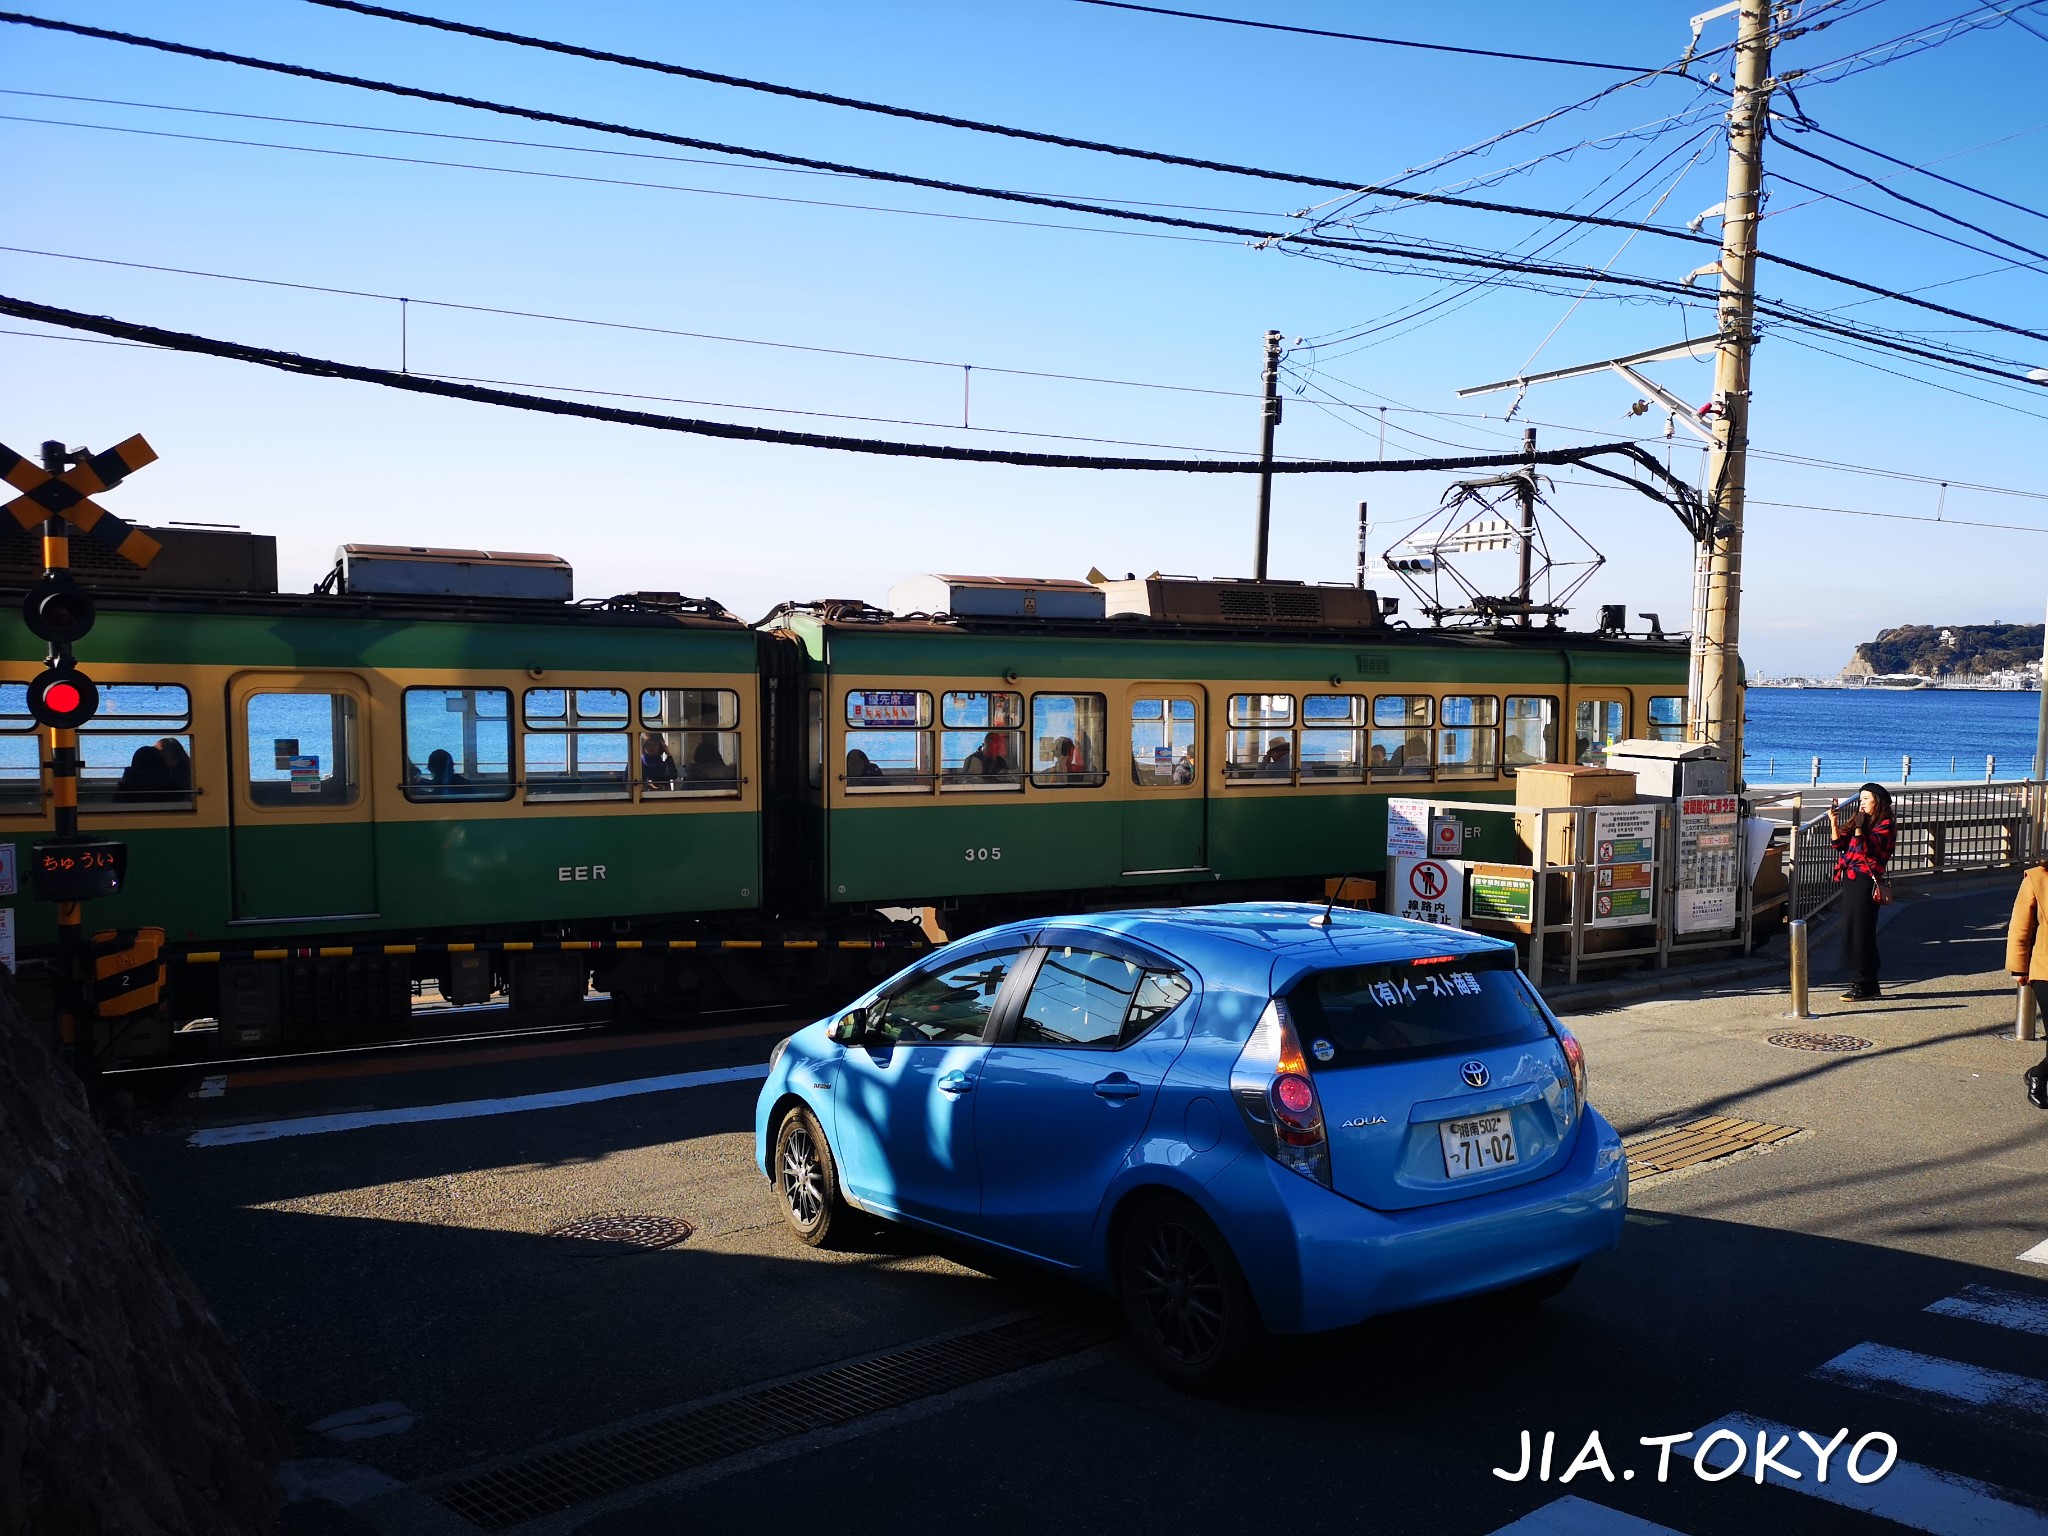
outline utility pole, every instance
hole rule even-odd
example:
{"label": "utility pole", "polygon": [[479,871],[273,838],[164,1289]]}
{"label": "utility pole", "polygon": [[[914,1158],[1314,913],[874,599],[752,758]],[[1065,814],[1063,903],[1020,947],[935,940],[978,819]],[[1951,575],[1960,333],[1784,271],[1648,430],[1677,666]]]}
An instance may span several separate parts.
{"label": "utility pole", "polygon": [[1275,429],[1280,420],[1281,406],[1277,388],[1281,341],[1280,332],[1269,330],[1265,335],[1265,358],[1260,467],[1253,579],[1262,581],[1267,580],[1273,460]]}
{"label": "utility pole", "polygon": [[1769,72],[1773,17],[1771,0],[1740,0],[1732,101],[1728,115],[1729,163],[1723,218],[1712,451],[1709,459],[1708,502],[1715,518],[1702,569],[1704,622],[1694,640],[1690,731],[1693,739],[1722,747],[1741,783],[1742,731],[1738,652],[1742,537],[1748,440],[1762,149],[1771,81]]}
{"label": "utility pole", "polygon": [[1517,592],[1520,608],[1520,624],[1525,628],[1531,626],[1532,576],[1533,561],[1532,554],[1535,524],[1536,468],[1534,461],[1536,449],[1536,428],[1524,428],[1524,451],[1530,462],[1517,482],[1516,491],[1520,507],[1519,578]]}

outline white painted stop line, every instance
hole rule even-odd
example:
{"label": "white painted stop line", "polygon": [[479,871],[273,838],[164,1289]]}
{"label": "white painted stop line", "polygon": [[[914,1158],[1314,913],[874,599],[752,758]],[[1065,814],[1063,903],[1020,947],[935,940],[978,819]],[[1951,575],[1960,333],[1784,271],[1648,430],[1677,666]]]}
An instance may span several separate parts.
{"label": "white painted stop line", "polygon": [[1965,1410],[1995,1421],[2032,1431],[2048,1430],[2048,1385],[2026,1376],[1873,1343],[1861,1343],[1812,1371],[1811,1376],[1943,1408]]}
{"label": "white painted stop line", "polygon": [[2048,1337],[2048,1298],[1972,1283],[1956,1294],[1932,1303],[1925,1310],[1930,1313],[1965,1319]]}
{"label": "white painted stop line", "polygon": [[769,1070],[765,1062],[747,1065],[689,1072],[518,1096],[379,1110],[363,1110],[202,1129],[189,1136],[187,1144],[194,1147],[225,1146],[369,1128],[474,1118],[562,1107],[695,1087],[765,1078]]}
{"label": "white painted stop line", "polygon": [[1494,1532],[1491,1536],[1681,1536],[1670,1528],[1573,1496],[1565,1496]]}
{"label": "white painted stop line", "polygon": [[[1788,1462],[1799,1475],[1796,1481],[1772,1467],[1766,1480],[1773,1486],[1880,1517],[1934,1536],[2048,1536],[2048,1515],[2008,1490],[1900,1459],[1876,1482],[1858,1483],[1849,1478],[1843,1458],[1853,1448],[1854,1436],[1845,1441],[1830,1461],[1826,1482],[1818,1481],[1813,1456],[1806,1451],[1796,1428],[1743,1414],[1731,1414],[1698,1431],[1680,1450],[1687,1452],[1718,1431],[1726,1430],[1743,1441],[1744,1458],[1735,1480],[1748,1481],[1753,1477],[1759,1433],[1774,1447],[1782,1438],[1790,1445],[1774,1459]],[[1719,1470],[1735,1460],[1736,1449],[1724,1438],[1705,1454],[1706,1465]],[[1882,1452],[1867,1450],[1862,1469],[1867,1475]],[[1815,1436],[1825,1445],[1833,1432],[1823,1430]]]}
{"label": "white painted stop line", "polygon": [[2020,1262],[2028,1262],[2037,1264],[2048,1265],[2048,1240],[2045,1240],[2017,1256]]}

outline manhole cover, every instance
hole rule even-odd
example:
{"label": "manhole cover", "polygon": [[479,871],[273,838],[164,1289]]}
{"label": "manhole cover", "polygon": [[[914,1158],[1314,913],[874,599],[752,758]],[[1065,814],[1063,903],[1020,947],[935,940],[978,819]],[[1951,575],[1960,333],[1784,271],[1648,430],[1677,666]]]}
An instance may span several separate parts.
{"label": "manhole cover", "polygon": [[1784,1031],[1767,1036],[1768,1043],[1783,1048],[1817,1052],[1840,1053],[1870,1049],[1875,1044],[1872,1040],[1852,1035],[1806,1031]]}
{"label": "manhole cover", "polygon": [[695,1229],[688,1222],[664,1216],[624,1213],[602,1213],[577,1218],[550,1229],[547,1236],[570,1239],[591,1245],[591,1251],[616,1251],[624,1249],[661,1249],[687,1239]]}

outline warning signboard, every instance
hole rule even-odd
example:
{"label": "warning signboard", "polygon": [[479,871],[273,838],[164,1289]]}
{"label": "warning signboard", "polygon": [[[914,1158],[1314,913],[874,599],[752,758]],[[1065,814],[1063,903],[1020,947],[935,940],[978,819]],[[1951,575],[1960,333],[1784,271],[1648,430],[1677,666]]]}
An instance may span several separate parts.
{"label": "warning signboard", "polygon": [[1453,927],[1462,927],[1464,874],[1463,868],[1444,860],[1428,858],[1398,858],[1393,860],[1391,889],[1393,914],[1399,917]]}

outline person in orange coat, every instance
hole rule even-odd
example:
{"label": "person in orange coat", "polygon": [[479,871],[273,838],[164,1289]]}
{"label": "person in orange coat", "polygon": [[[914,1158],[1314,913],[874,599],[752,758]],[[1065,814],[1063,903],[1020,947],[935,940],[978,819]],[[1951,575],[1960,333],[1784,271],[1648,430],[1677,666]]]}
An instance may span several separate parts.
{"label": "person in orange coat", "polygon": [[[2017,982],[2032,987],[2038,1016],[2048,1021],[2048,922],[2044,922],[2044,912],[2048,912],[2048,854],[2026,873],[2017,894],[2007,934],[2007,969]],[[2037,1107],[2048,1109],[2048,1053],[2041,1063],[2028,1069],[2025,1075],[2029,1099]]]}

